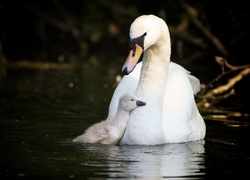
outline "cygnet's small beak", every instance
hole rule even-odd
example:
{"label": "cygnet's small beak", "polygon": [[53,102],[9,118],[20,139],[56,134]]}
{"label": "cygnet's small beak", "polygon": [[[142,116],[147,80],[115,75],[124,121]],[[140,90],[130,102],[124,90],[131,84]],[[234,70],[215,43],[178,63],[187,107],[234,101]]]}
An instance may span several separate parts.
{"label": "cygnet's small beak", "polygon": [[136,100],[136,105],[139,106],[145,106],[146,104],[147,103],[139,100]]}

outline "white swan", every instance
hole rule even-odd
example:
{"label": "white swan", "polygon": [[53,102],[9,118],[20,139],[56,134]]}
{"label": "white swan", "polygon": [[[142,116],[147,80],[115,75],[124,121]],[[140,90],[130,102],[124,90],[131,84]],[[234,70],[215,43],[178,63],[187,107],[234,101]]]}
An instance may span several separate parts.
{"label": "white swan", "polygon": [[[136,96],[143,99],[147,102],[147,107],[135,109],[131,114],[125,133],[119,144],[136,144],[153,145],[167,143],[175,143],[199,140],[205,138],[206,128],[205,123],[197,108],[194,98],[194,96],[200,89],[200,84],[199,80],[182,67],[174,63],[170,62],[171,47],[170,42],[170,36],[168,28],[166,24],[162,19],[152,15],[143,15],[135,19],[130,28],[130,51],[127,59],[122,68],[123,74],[130,74],[124,76],[117,87],[110,102],[108,119],[112,119],[112,117],[116,111],[118,104],[118,99],[120,95],[128,92],[135,93]],[[143,51],[143,57],[142,62],[136,65]]]}
{"label": "white swan", "polygon": [[119,102],[118,108],[116,113],[113,117],[112,120],[99,122],[89,127],[85,132],[85,133],[73,139],[73,142],[91,143],[110,144],[117,144],[121,139],[124,134],[127,124],[129,117],[130,111],[131,111],[140,106],[142,106],[146,105],[146,103],[137,99],[137,97],[132,94],[124,94],[124,95],[120,97]]}

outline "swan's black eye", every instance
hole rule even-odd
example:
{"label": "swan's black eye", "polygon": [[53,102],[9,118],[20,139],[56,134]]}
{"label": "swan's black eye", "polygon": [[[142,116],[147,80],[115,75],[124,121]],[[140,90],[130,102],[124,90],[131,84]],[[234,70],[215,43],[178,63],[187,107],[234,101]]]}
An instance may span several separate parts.
{"label": "swan's black eye", "polygon": [[132,57],[134,57],[136,52],[136,47],[134,46],[132,53]]}
{"label": "swan's black eye", "polygon": [[131,99],[131,101],[134,101],[134,99]]}

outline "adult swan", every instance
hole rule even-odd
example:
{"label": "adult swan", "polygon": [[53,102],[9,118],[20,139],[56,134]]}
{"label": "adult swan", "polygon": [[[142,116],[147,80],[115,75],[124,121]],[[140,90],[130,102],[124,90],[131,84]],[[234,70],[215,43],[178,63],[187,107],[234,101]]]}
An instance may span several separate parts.
{"label": "adult swan", "polygon": [[[129,47],[130,51],[127,59],[122,68],[124,76],[117,87],[110,102],[108,119],[111,119],[117,109],[119,97],[128,92],[133,93],[148,104],[145,107],[136,109],[131,112],[127,127],[124,135],[119,144],[130,144],[153,145],[167,143],[176,143],[192,141],[203,139],[205,136],[206,127],[204,121],[197,108],[194,98],[194,94],[198,92],[200,88],[200,83],[198,79],[190,75],[189,72],[179,65],[170,62],[171,47],[170,42],[170,36],[168,28],[166,24],[162,19],[152,15],[143,15],[135,19],[130,28],[130,42]],[[142,52],[143,54],[142,63],[137,64]]]}

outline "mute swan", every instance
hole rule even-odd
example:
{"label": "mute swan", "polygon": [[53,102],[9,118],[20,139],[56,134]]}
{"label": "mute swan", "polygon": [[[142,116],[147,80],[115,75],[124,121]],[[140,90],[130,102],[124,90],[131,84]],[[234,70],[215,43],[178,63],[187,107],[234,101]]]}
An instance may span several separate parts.
{"label": "mute swan", "polygon": [[[113,115],[117,108],[118,102],[118,97],[122,94],[130,92],[147,101],[147,107],[135,109],[131,114],[123,137],[119,144],[133,144],[154,145],[168,143],[179,143],[204,139],[206,131],[206,126],[204,121],[198,110],[193,96],[200,90],[200,84],[199,80],[178,64],[170,62],[171,48],[169,31],[165,21],[158,17],[153,15],[142,15],[134,20],[130,28],[130,34],[129,54],[125,63],[121,69],[124,75],[122,79],[115,90],[109,106],[109,110],[108,119],[112,119]],[[143,52],[143,58],[141,63],[137,63]]]}
{"label": "mute swan", "polygon": [[146,103],[137,99],[137,97],[132,94],[125,94],[119,99],[119,103],[118,108],[116,113],[113,117],[112,120],[99,122],[89,127],[85,132],[85,133],[73,139],[73,142],[94,143],[107,144],[117,144],[120,140],[124,134],[124,132],[126,128],[129,117],[130,111],[140,106],[144,106],[147,104]]}

